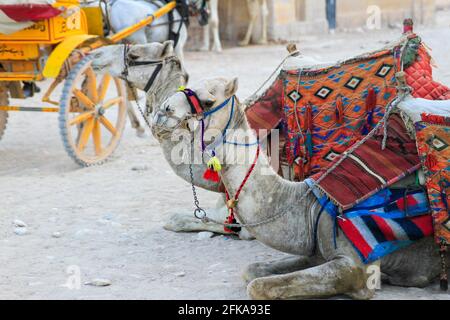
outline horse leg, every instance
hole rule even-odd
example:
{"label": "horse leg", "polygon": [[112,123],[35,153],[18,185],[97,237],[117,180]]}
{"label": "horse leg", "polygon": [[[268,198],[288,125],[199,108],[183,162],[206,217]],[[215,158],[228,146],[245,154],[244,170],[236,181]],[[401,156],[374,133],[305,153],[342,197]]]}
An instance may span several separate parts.
{"label": "horse leg", "polygon": [[244,38],[239,44],[241,46],[245,46],[249,45],[252,36],[254,25],[256,21],[258,13],[258,0],[247,0],[247,4],[248,8],[250,21],[249,22],[248,28],[246,34]]}
{"label": "horse leg", "polygon": [[269,13],[268,9],[267,0],[260,0],[261,9],[262,27],[262,32],[261,37],[258,43],[262,45],[267,44],[268,40],[267,31],[268,33],[268,19]]}
{"label": "horse leg", "polygon": [[204,46],[200,47],[199,51],[209,51],[210,45],[210,24],[209,24],[202,27],[203,31],[203,45]]}
{"label": "horse leg", "polygon": [[278,275],[290,273],[308,268],[317,265],[317,259],[312,257],[302,256],[291,256],[280,259],[264,262],[259,262],[251,264],[245,269],[243,275],[243,279],[248,283],[258,278],[266,277],[274,275]]}
{"label": "horse leg", "polygon": [[283,275],[277,275],[266,277],[258,278],[250,282],[247,288],[248,295],[254,299],[293,299],[324,298],[344,294],[359,299],[369,299],[373,297],[375,288],[370,290],[367,285],[367,275],[364,267],[358,264],[350,258],[343,256],[314,267],[298,271]]}
{"label": "horse leg", "polygon": [[210,0],[210,10],[211,8],[210,25],[212,29],[213,38],[213,42],[214,41],[212,50],[216,52],[222,52],[222,46],[219,33],[219,25],[218,4],[218,0]]}
{"label": "horse leg", "polygon": [[[136,130],[136,135],[139,137],[145,137],[145,128],[143,127],[142,126],[135,112],[132,104],[127,100],[127,112],[132,128]],[[135,89],[130,89],[133,90]]]}

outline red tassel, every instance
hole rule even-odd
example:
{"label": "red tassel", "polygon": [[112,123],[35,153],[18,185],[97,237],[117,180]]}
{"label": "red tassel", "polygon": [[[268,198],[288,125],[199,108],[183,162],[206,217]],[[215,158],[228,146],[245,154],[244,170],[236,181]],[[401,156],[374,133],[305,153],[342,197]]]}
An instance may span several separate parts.
{"label": "red tassel", "polygon": [[368,94],[366,98],[366,109],[367,113],[368,113],[374,110],[376,106],[377,100],[377,94],[373,88],[372,87],[368,89]]}
{"label": "red tassel", "polygon": [[339,96],[336,102],[336,122],[339,124],[343,124],[344,122],[344,113],[342,97]]}
{"label": "red tassel", "polygon": [[208,181],[212,181],[217,183],[218,182],[220,181],[220,177],[218,173],[219,172],[214,171],[212,168],[208,168],[204,173],[203,178]]}
{"label": "red tassel", "polygon": [[432,170],[438,163],[437,159],[436,158],[433,154],[428,154],[425,161],[425,165],[428,169]]}

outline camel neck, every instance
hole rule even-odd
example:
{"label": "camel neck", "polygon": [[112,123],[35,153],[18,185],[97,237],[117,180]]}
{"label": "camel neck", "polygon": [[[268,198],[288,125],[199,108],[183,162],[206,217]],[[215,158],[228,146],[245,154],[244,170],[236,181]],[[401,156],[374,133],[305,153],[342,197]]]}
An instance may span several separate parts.
{"label": "camel neck", "polygon": [[[302,197],[308,188],[305,183],[299,182],[294,183],[284,179],[278,175],[272,167],[262,147],[255,167],[240,193],[235,214],[240,223],[257,223],[279,215],[280,218],[260,226],[247,228],[252,235],[265,244],[279,250],[290,253],[303,254],[310,254],[312,249],[312,237],[313,213],[312,207],[316,202],[313,196]],[[217,153],[224,163],[221,173],[222,180],[232,199],[240,187],[256,157],[257,146],[250,146],[246,147],[226,144],[217,149]],[[256,139],[256,134],[249,127],[247,122],[243,120],[238,129],[248,132],[247,137],[236,141],[240,143],[247,143]],[[286,239],[286,235],[292,236]]]}

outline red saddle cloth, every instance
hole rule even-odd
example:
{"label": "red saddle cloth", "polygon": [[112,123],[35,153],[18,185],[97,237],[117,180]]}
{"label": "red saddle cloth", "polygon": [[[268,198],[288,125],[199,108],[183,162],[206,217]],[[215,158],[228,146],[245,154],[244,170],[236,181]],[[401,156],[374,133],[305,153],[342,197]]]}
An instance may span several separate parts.
{"label": "red saddle cloth", "polygon": [[[327,194],[333,201],[337,205],[344,210],[351,208],[355,205],[369,198],[376,193],[400,180],[407,175],[417,170],[421,165],[418,155],[415,140],[411,139],[407,133],[404,123],[399,115],[393,114],[388,121],[388,136],[385,149],[382,150],[383,131],[378,133],[359,147],[335,169],[326,176],[319,184],[319,188]],[[324,172],[312,176],[312,180],[317,180]]]}

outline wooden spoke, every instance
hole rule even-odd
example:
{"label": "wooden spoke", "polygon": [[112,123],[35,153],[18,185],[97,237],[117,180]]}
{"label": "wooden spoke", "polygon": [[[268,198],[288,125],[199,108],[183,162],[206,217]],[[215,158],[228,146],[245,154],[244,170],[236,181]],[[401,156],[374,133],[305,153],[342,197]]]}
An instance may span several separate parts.
{"label": "wooden spoke", "polygon": [[98,119],[95,119],[94,122],[93,133],[93,137],[95,152],[98,157],[99,154],[100,156],[102,152],[101,137],[101,130],[100,123]]}
{"label": "wooden spoke", "polygon": [[98,93],[99,91],[98,97],[98,101],[101,102],[104,100],[105,96],[111,80],[112,78],[109,74],[105,74],[100,85],[99,86]]}
{"label": "wooden spoke", "polygon": [[83,113],[70,120],[69,123],[70,126],[77,124],[79,124],[87,120],[92,117],[93,117],[94,113],[94,111],[90,111]]}
{"label": "wooden spoke", "polygon": [[121,97],[116,97],[118,98],[111,99],[107,101],[103,104],[103,109],[107,109],[114,105],[115,105],[121,102],[123,98]]}
{"label": "wooden spoke", "polygon": [[77,89],[74,89],[73,92],[75,96],[76,96],[79,101],[87,107],[91,109],[94,109],[95,105],[83,92]]}
{"label": "wooden spoke", "polygon": [[113,136],[115,136],[117,134],[117,130],[114,126],[106,117],[102,116],[100,118],[99,116],[99,121],[110,131]]}
{"label": "wooden spoke", "polygon": [[82,130],[78,143],[78,148],[82,151],[84,150],[88,141],[90,136],[93,129],[94,123],[95,118],[89,118],[85,123],[82,129]]}
{"label": "wooden spoke", "polygon": [[98,98],[97,83],[96,75],[93,70],[94,69],[90,68],[86,70],[87,79],[88,83],[88,90],[89,94],[92,99],[93,102],[96,103],[98,102]]}

